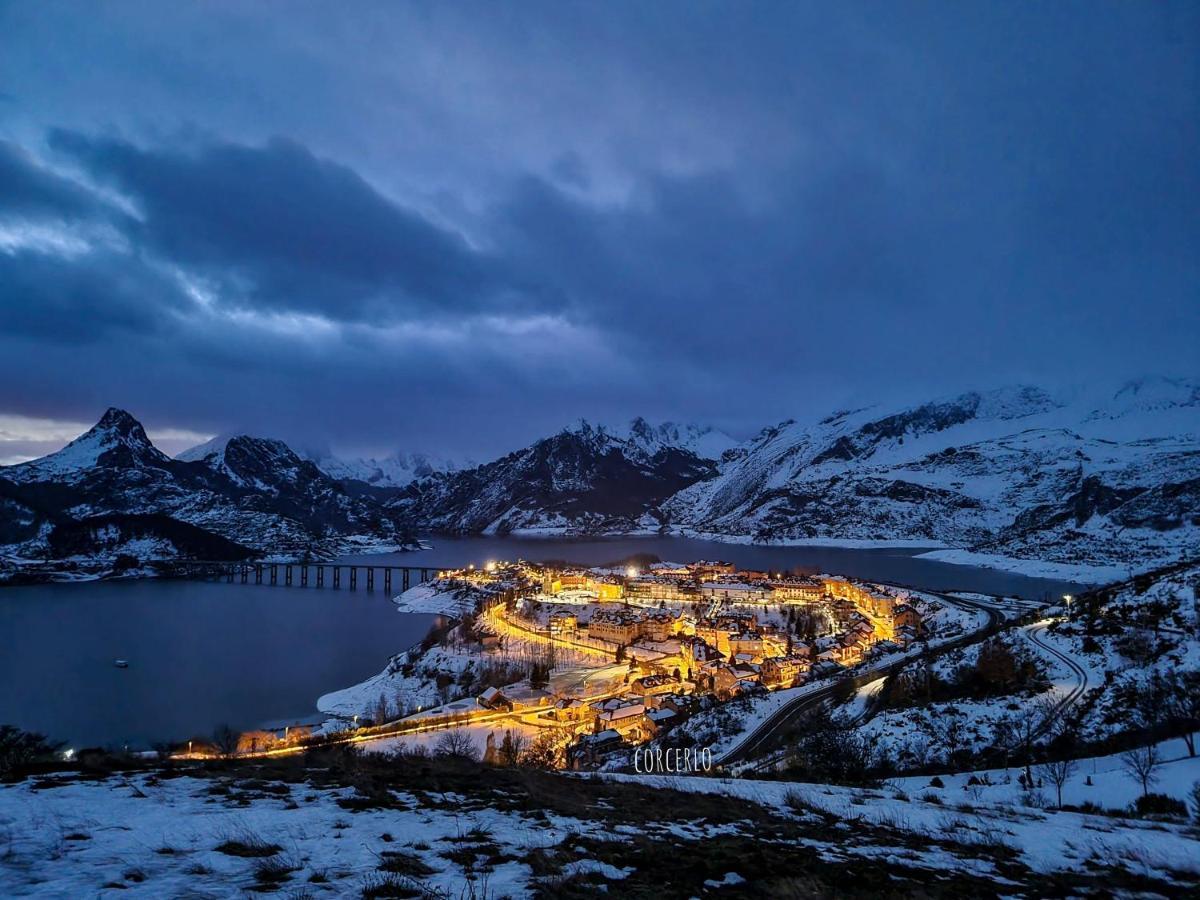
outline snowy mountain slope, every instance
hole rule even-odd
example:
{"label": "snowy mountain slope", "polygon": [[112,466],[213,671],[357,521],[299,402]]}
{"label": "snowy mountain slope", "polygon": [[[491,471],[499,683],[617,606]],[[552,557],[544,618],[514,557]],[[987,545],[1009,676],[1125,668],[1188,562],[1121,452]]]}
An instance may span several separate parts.
{"label": "snowy mountain slope", "polygon": [[[344,458],[336,455],[326,446],[298,446],[289,448],[300,458],[310,462],[332,479],[338,481],[358,481],[374,487],[385,488],[403,487],[415,480],[442,472],[451,472],[476,466],[473,460],[461,460],[419,453],[398,452],[382,458],[364,457]],[[231,439],[241,436],[237,431],[219,435],[203,443],[179,453],[175,458],[182,461],[199,461],[224,452]]]}
{"label": "snowy mountain slope", "polygon": [[110,407],[93,427],[58,451],[47,456],[17,465],[4,468],[4,475],[11,481],[23,484],[57,482],[76,483],[97,467],[137,469],[159,468],[165,471],[172,468],[172,460],[153,446],[140,423],[123,410]]}
{"label": "snowy mountain slope", "polygon": [[[241,545],[277,553],[318,552],[324,544],[346,535],[396,536],[400,525],[370,499],[349,497],[339,484],[278,441],[241,435],[212,442],[187,455],[193,459],[172,459],[155,448],[136,419],[121,410],[110,409],[92,429],[53,455],[0,470],[0,476],[18,487],[24,503],[33,503],[73,520],[110,515],[163,515],[190,524]],[[45,540],[28,550],[46,552]]]}
{"label": "snowy mountain slope", "polygon": [[702,459],[720,460],[725,453],[739,444],[735,439],[721,431],[711,427],[694,424],[680,424],[668,421],[655,425],[640,417],[636,417],[624,428],[607,429],[610,434],[625,441],[632,447],[639,447],[645,455],[651,456],[663,449],[672,448],[688,451]]}
{"label": "snowy mountain slope", "polygon": [[637,419],[625,435],[585,422],[486,465],[417,482],[393,505],[431,528],[451,531],[501,533],[534,530],[590,533],[658,528],[658,505],[685,486],[716,474],[714,462],[668,442],[679,434],[698,443],[714,440],[706,432],[656,429]]}
{"label": "snowy mountain slope", "polygon": [[404,487],[418,479],[474,467],[476,463],[470,460],[458,460],[419,453],[397,453],[381,458],[364,458],[360,457],[345,459],[329,454],[314,455],[304,454],[323,471],[334,479],[360,481],[376,487],[389,488]]}
{"label": "snowy mountain slope", "polygon": [[873,408],[835,414],[811,426],[790,422],[765,430],[721,462],[719,476],[687,487],[663,506],[674,526],[701,532],[766,539],[801,540],[814,538],[920,540],[1022,556],[1155,561],[1171,558],[1196,537],[1200,519],[1200,388],[1196,382],[1159,379],[1128,384],[1098,400],[1094,394],[1059,399],[1030,386],[967,394],[896,411]]}

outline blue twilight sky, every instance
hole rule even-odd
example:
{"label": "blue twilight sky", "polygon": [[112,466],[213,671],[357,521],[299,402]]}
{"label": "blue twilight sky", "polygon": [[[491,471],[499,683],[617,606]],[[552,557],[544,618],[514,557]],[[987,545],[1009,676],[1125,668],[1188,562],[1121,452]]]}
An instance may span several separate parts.
{"label": "blue twilight sky", "polygon": [[1024,380],[1049,385],[1147,373],[1194,374],[1200,337],[1200,10],[1193,2],[505,3],[0,2],[0,463],[50,449],[112,404],[130,409],[174,450],[198,436],[238,427],[358,451],[417,449],[483,457],[522,444],[579,416],[615,422],[637,415],[714,423],[740,435],[784,418],[819,415],[848,402],[924,397]]}

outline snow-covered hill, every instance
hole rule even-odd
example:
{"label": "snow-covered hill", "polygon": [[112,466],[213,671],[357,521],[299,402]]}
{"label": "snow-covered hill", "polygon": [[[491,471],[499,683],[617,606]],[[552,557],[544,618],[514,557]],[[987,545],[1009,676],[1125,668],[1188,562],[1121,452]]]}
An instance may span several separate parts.
{"label": "snow-covered hill", "polygon": [[[352,496],[312,463],[299,457],[280,441],[239,435],[212,441],[174,460],[155,448],[136,419],[120,409],[109,409],[94,427],[53,455],[0,470],[0,481],[6,485],[0,495],[13,520],[1,533],[13,554],[45,554],[55,546],[53,531],[104,516],[161,516],[197,527],[230,542],[267,552],[288,554],[329,551],[341,537],[364,536],[394,542],[402,526],[370,498]],[[140,526],[143,532],[156,527],[153,517]]]}
{"label": "snow-covered hill", "polygon": [[391,488],[404,487],[416,480],[441,473],[449,473],[476,466],[473,460],[460,460],[417,453],[398,452],[382,458],[342,458],[331,454],[307,455],[321,470],[334,479],[360,481],[376,487]]}
{"label": "snow-covered hill", "polygon": [[433,529],[467,532],[507,533],[512,532],[595,533],[657,530],[661,525],[658,511],[661,503],[684,487],[716,474],[715,459],[698,455],[692,447],[710,452],[726,449],[731,440],[708,429],[671,425],[653,426],[638,418],[626,429],[612,429],[583,422],[486,465],[414,483],[392,506]]}
{"label": "snow-covered hill", "polygon": [[972,392],[895,411],[876,407],[835,413],[814,424],[789,422],[767,429],[725,458],[716,477],[691,485],[663,505],[674,526],[693,531],[770,540],[921,540],[993,554],[1083,562],[1159,562],[1175,558],[1200,535],[1200,383],[1156,378],[1126,385],[1106,396],[1089,393],[1058,397],[1034,387],[1017,387],[982,393]]}

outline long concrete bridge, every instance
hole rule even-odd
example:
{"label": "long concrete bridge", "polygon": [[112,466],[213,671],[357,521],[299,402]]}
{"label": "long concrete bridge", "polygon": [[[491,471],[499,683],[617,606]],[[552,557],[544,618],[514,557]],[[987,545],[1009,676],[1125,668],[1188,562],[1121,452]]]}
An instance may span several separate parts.
{"label": "long concrete bridge", "polygon": [[166,576],[200,580],[247,584],[296,586],[356,590],[361,586],[371,592],[379,588],[390,594],[397,585],[402,592],[414,585],[434,580],[439,572],[438,568],[294,561],[286,562],[177,560],[156,563],[155,567]]}

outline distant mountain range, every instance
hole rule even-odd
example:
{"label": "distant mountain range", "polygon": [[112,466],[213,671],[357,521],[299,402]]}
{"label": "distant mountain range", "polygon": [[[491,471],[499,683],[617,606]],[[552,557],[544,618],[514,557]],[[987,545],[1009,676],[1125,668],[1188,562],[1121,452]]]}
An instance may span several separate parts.
{"label": "distant mountain range", "polygon": [[[95,534],[95,553],[114,553],[123,545],[191,554],[205,534],[224,542],[221,552],[332,553],[349,542],[402,543],[416,532],[571,534],[696,533],[741,541],[908,541],[1004,556],[1098,564],[1155,565],[1200,545],[1200,381],[1156,378],[1133,382],[1114,390],[1059,395],[1028,386],[969,393],[903,408],[875,407],[838,411],[814,423],[783,422],[740,444],[714,428],[635,420],[620,429],[582,422],[492,462],[475,466],[402,453],[380,460],[343,461],[323,452],[298,453],[280,440],[239,435],[217,438],[171,459],[155,449],[136,420],[121,410],[108,410],[96,426],[54,455],[0,470],[0,551],[15,557],[89,552],[81,534]],[[162,535],[164,518],[198,530]]]}
{"label": "distant mountain range", "polygon": [[[198,556],[219,550],[222,558],[265,552],[287,555],[334,553],[350,535],[387,544],[405,543],[410,537],[403,524],[373,499],[357,496],[279,441],[237,435],[194,459],[171,459],[153,446],[139,422],[122,410],[110,408],[93,428],[57,452],[37,460],[0,469],[0,536],[11,556],[39,558],[56,555],[59,534],[71,533],[72,557],[161,554]],[[166,523],[181,523],[195,530],[178,528]],[[91,533],[91,544],[82,537]]]}

